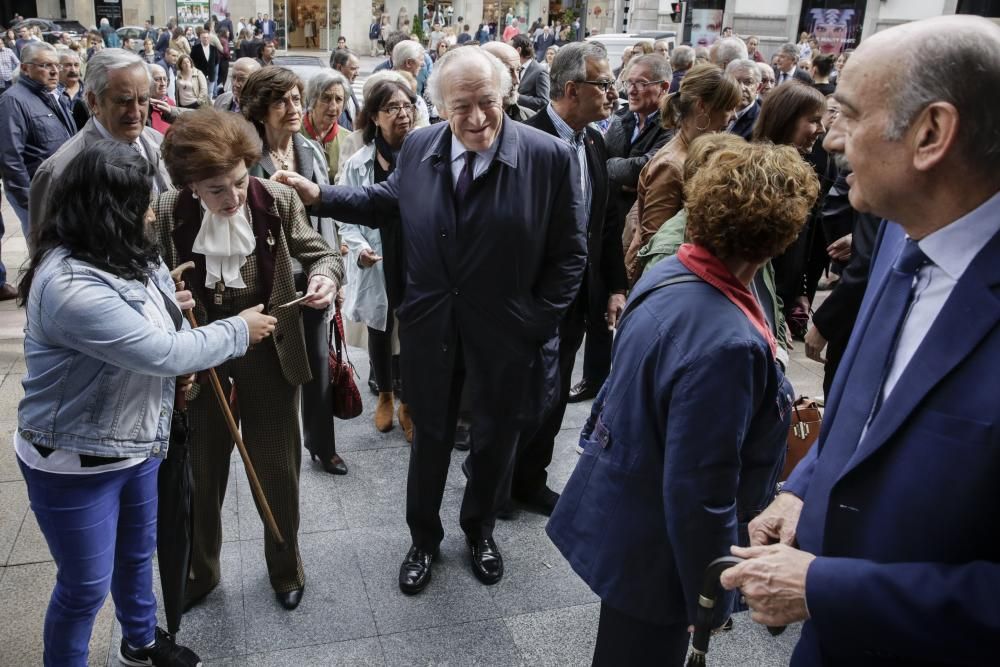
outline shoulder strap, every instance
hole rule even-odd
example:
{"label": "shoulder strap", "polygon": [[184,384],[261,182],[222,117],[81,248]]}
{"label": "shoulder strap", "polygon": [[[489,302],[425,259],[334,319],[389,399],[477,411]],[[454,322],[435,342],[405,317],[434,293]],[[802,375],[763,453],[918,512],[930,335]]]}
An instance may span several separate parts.
{"label": "shoulder strap", "polygon": [[654,292],[671,285],[684,283],[697,282],[702,282],[702,279],[693,274],[684,274],[671,278],[665,279],[640,295],[628,303],[619,319],[619,328],[627,315],[647,297]]}

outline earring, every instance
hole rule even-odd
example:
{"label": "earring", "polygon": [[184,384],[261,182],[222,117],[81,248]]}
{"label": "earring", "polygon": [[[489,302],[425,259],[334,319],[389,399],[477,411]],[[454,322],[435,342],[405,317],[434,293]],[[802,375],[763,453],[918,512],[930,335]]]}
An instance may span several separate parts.
{"label": "earring", "polygon": [[192,198],[196,200],[200,199],[196,192],[192,191]]}
{"label": "earring", "polygon": [[710,119],[707,114],[703,113],[698,117],[704,116],[706,120],[704,127],[701,127],[698,123],[696,118],[696,123],[695,127],[699,132],[703,132],[707,130],[710,125]]}

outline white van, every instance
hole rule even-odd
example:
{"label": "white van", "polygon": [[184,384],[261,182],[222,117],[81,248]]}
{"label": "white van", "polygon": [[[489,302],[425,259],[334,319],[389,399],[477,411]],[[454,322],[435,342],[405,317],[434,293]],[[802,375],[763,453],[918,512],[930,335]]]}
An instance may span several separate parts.
{"label": "white van", "polygon": [[634,33],[610,33],[593,35],[585,39],[589,42],[599,42],[606,47],[610,64],[613,70],[621,66],[623,52],[626,48],[641,42],[648,42],[651,46],[656,41],[662,39],[669,40],[671,52],[676,47],[676,32],[670,31],[647,31]]}

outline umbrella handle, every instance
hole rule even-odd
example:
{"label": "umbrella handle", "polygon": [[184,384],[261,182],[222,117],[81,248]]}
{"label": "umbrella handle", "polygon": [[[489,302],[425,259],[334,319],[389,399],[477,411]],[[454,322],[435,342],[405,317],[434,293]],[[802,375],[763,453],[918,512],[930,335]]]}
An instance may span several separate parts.
{"label": "umbrella handle", "polygon": [[[281,534],[253,466],[248,453],[215,369],[211,367],[208,371],[214,393],[225,418],[229,431],[235,442],[243,462],[253,495],[260,509],[261,516],[266,526],[276,543],[279,551],[285,550],[287,545]],[[184,312],[192,327],[197,328],[198,324],[192,311],[188,310]]]}

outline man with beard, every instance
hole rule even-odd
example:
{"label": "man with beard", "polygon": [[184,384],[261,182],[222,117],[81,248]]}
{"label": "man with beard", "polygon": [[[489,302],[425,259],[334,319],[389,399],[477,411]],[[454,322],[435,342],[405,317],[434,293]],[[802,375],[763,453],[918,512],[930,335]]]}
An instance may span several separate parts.
{"label": "man with beard", "polygon": [[525,122],[535,115],[534,111],[518,103],[520,96],[518,89],[521,74],[523,70],[520,57],[516,49],[509,45],[498,41],[492,41],[481,47],[486,51],[497,57],[507,68],[511,76],[512,86],[510,91],[505,96],[503,101],[505,114],[514,121]]}
{"label": "man with beard", "polygon": [[[551,463],[555,441],[561,427],[567,404],[574,361],[587,328],[604,328],[608,321],[614,321],[624,307],[627,286],[623,248],[618,230],[614,199],[610,196],[607,169],[608,156],[601,133],[588,125],[609,117],[614,109],[617,96],[614,77],[604,48],[594,43],[574,42],[561,48],[553,60],[550,71],[551,103],[525,124],[564,140],[573,150],[581,169],[581,188],[587,220],[587,266],[580,289],[559,325],[558,384],[556,403],[540,423],[522,432],[512,478],[511,499],[526,508],[549,516],[560,496],[547,485],[547,466]],[[592,323],[591,293],[599,284],[602,296],[609,290],[612,295],[598,321]]]}

